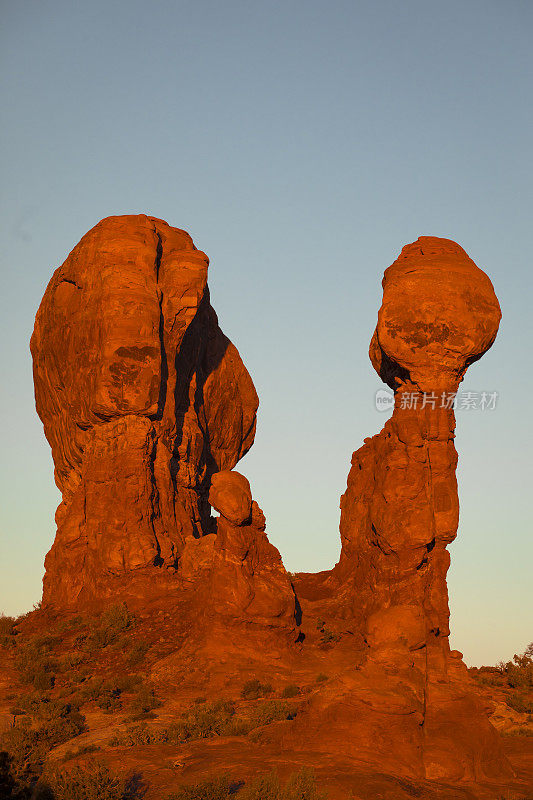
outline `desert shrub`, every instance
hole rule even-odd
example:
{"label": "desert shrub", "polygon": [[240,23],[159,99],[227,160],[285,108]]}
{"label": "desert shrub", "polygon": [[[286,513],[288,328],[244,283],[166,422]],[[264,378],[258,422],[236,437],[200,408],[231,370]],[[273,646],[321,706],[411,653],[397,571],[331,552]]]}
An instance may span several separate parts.
{"label": "desert shrub", "polygon": [[96,700],[96,705],[102,710],[108,713],[116,712],[122,708],[121,695],[121,691],[117,687],[111,686],[103,689],[102,691]]}
{"label": "desert shrub", "polygon": [[287,702],[279,700],[270,700],[260,704],[254,708],[251,717],[251,721],[254,727],[264,726],[277,721],[292,719],[295,715],[294,711]]}
{"label": "desert shrub", "polygon": [[241,696],[243,699],[252,700],[267,696],[272,693],[273,690],[271,684],[263,684],[257,679],[251,679],[245,683],[241,692]]}
{"label": "desert shrub", "polygon": [[232,723],[235,712],[235,707],[233,701],[219,700],[211,703],[194,706],[187,711],[182,721],[176,723],[176,733],[181,741],[192,739],[210,738],[215,735],[224,735]]}
{"label": "desert shrub", "polygon": [[59,667],[61,672],[65,672],[70,675],[72,671],[81,666],[85,662],[86,658],[82,653],[75,651],[64,654],[59,661]]}
{"label": "desert shrub", "polygon": [[314,771],[304,766],[300,771],[291,775],[283,789],[280,800],[326,800],[327,794],[319,790]]}
{"label": "desert shrub", "polygon": [[281,788],[279,779],[276,769],[268,773],[261,774],[245,786],[238,795],[239,800],[280,800]]}
{"label": "desert shrub", "polygon": [[63,634],[72,632],[87,624],[85,619],[79,615],[75,615],[70,617],[64,618],[57,622],[56,627],[57,631]]}
{"label": "desert shrub", "polygon": [[[505,676],[508,684],[511,688],[524,690],[533,688],[533,660],[530,659],[524,660],[519,663],[513,663],[509,662],[505,670]],[[516,660],[517,656],[514,657]]]}
{"label": "desert shrub", "polygon": [[79,710],[79,706],[72,702],[66,703],[59,699],[53,700],[48,697],[43,697],[34,711],[34,715],[37,721],[47,723],[55,723],[60,720],[76,729],[79,732],[84,729],[85,719]]}
{"label": "desert shrub", "polygon": [[124,631],[129,630],[135,625],[135,616],[129,611],[125,602],[121,602],[110,606],[101,616],[101,625],[109,631],[113,631],[116,636]]}
{"label": "desert shrub", "polygon": [[498,676],[490,675],[481,675],[478,679],[479,684],[493,687],[498,686],[502,683]]}
{"label": "desert shrub", "polygon": [[159,743],[164,743],[168,742],[168,734],[166,729],[158,729],[154,727],[149,728],[145,723],[132,725],[114,735],[109,741],[110,747],[129,747]]}
{"label": "desert shrub", "polygon": [[525,650],[522,654],[515,654],[512,661],[504,662],[500,662],[497,666],[498,671],[502,676],[509,687],[515,689],[528,690],[533,688],[533,641]]}
{"label": "desert shrub", "polygon": [[91,634],[86,629],[85,631],[81,631],[74,637],[73,642],[73,646],[77,648],[83,648],[87,651],[92,645],[90,644]]}
{"label": "desert shrub", "polygon": [[12,757],[5,751],[0,751],[0,797],[5,798],[11,798],[13,790],[15,786],[15,780],[11,769],[12,761]]}
{"label": "desert shrub", "polygon": [[321,683],[327,681],[329,676],[327,674],[320,672],[316,677],[316,681],[317,683]]}
{"label": "desert shrub", "polygon": [[235,795],[240,800],[327,800],[327,795],[319,790],[313,770],[304,767],[298,772],[291,774],[285,786],[281,787],[276,770],[259,775],[234,794],[239,786],[230,781],[225,775],[204,782],[189,786],[183,786],[166,798],[166,800],[225,800]]}
{"label": "desert shrub", "polygon": [[323,620],[319,620],[317,623],[317,629],[321,635],[320,636],[320,642],[321,646],[326,647],[340,640],[341,636],[328,628]]}
{"label": "desert shrub", "polygon": [[92,670],[90,666],[81,664],[80,668],[74,668],[68,672],[68,685],[75,685],[88,684],[91,678],[92,674]]}
{"label": "desert shrub", "polygon": [[161,701],[156,696],[154,689],[142,684],[141,684],[131,699],[129,709],[132,714],[137,715],[145,714],[162,705]]}
{"label": "desert shrub", "polygon": [[503,731],[501,735],[508,737],[522,736],[529,737],[533,737],[533,729],[524,727],[516,728],[509,731]]}
{"label": "desert shrub", "polygon": [[533,714],[533,700],[528,698],[518,692],[514,692],[507,695],[506,700],[507,705],[514,710],[520,713]]}
{"label": "desert shrub", "polygon": [[24,717],[16,727],[11,728],[2,734],[0,738],[0,746],[8,752],[12,758],[14,771],[17,778],[22,777],[30,773],[38,773],[48,752],[55,747],[68,741],[77,736],[85,730],[85,719],[76,707],[54,701],[46,701],[33,708],[33,725],[28,715]]}
{"label": "desert shrub", "polygon": [[0,647],[8,647],[14,643],[15,627],[15,618],[1,614],[0,615]]}
{"label": "desert shrub", "polygon": [[300,689],[296,684],[290,684],[285,687],[282,692],[281,695],[282,698],[293,698],[299,695]]}
{"label": "desert shrub", "polygon": [[54,672],[56,665],[50,656],[51,641],[49,637],[35,637],[19,647],[15,659],[15,665],[19,673],[20,679],[24,682],[31,685],[36,689],[43,691],[49,690],[53,687],[55,679]]}
{"label": "desert shrub", "polygon": [[74,751],[69,749],[65,753],[62,760],[66,762],[74,758],[78,758],[79,756],[89,754],[100,751],[101,747],[98,745],[92,744],[88,744],[81,747]]}
{"label": "desert shrub", "polygon": [[230,796],[231,784],[227,777],[223,776],[189,786],[181,786],[178,790],[167,797],[167,800],[225,800]]}
{"label": "desert shrub", "polygon": [[87,682],[80,691],[80,697],[85,701],[94,701],[97,706],[105,710],[107,709],[116,710],[121,706],[120,699],[121,691],[116,681],[110,680],[107,681],[100,677],[97,677]]}
{"label": "desert shrub", "polygon": [[94,701],[99,708],[111,713],[122,708],[122,693],[135,691],[137,686],[137,692],[131,702],[131,710],[138,714],[160,705],[152,690],[142,686],[139,689],[139,684],[142,680],[137,674],[119,676],[112,679],[105,680],[101,677],[94,678],[86,682],[79,692],[82,701]]}
{"label": "desert shrub", "polygon": [[217,735],[226,736],[244,735],[250,731],[250,723],[235,717],[235,705],[230,701],[219,700],[213,703],[194,706],[187,710],[181,719],[167,727],[149,726],[143,723],[131,726],[117,734],[108,742],[112,746],[132,746],[140,744],[149,744],[160,743],[179,744],[187,741],[210,738]]}
{"label": "desert shrub", "polygon": [[135,617],[128,609],[126,603],[118,603],[113,605],[102,614],[89,635],[78,637],[89,652],[95,652],[108,646],[117,640],[121,634],[132,629],[135,624]]}
{"label": "desert shrub", "polygon": [[15,622],[15,618],[5,615],[2,612],[0,615],[0,635],[12,635],[14,631]]}
{"label": "desert shrub", "polygon": [[140,674],[134,673],[128,673],[121,675],[117,676],[115,680],[118,687],[123,692],[132,692],[136,690],[142,683],[142,678]]}
{"label": "desert shrub", "polygon": [[122,800],[125,796],[125,782],[112,774],[104,765],[94,762],[90,762],[83,768],[76,766],[66,770],[52,772],[45,777],[52,790],[54,800]]}
{"label": "desert shrub", "polygon": [[146,641],[136,641],[131,646],[126,655],[126,659],[130,667],[136,667],[144,661],[150,646]]}

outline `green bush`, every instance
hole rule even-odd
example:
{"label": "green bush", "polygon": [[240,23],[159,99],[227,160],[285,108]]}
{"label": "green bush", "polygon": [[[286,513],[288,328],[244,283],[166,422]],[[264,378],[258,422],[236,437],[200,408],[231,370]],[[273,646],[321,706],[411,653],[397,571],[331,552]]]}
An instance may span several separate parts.
{"label": "green bush", "polygon": [[63,634],[72,632],[78,629],[82,626],[87,624],[86,620],[78,614],[73,616],[62,619],[57,623],[56,628],[57,631]]}
{"label": "green bush", "polygon": [[55,679],[54,672],[56,665],[50,657],[50,650],[53,640],[49,637],[34,637],[18,647],[15,659],[15,666],[18,671],[22,681],[41,691],[46,691],[53,687]]}
{"label": "green bush", "polygon": [[0,751],[0,797],[5,798],[11,798],[15,785],[15,780],[11,768],[13,758],[5,751]]}
{"label": "green bush", "polygon": [[160,705],[152,690],[139,684],[142,680],[139,675],[123,675],[113,679],[105,680],[100,677],[87,681],[79,693],[82,701],[94,701],[98,707],[110,713],[120,710],[122,706],[122,693],[137,690],[131,701],[130,708],[134,713],[142,713]]}
{"label": "green bush", "polygon": [[272,693],[273,690],[271,684],[261,684],[259,680],[253,679],[245,683],[241,692],[241,696],[243,699],[252,700],[267,696]]}
{"label": "green bush", "polygon": [[304,766],[300,771],[291,775],[282,792],[280,800],[327,800],[327,794],[319,790],[314,771]]}
{"label": "green bush", "polygon": [[76,766],[67,770],[53,772],[45,777],[52,790],[54,800],[122,800],[125,796],[125,782],[112,774],[104,765],[94,762],[90,762],[83,768]]}
{"label": "green bush", "polygon": [[191,739],[209,738],[215,735],[226,735],[231,726],[235,713],[235,704],[231,701],[219,700],[211,703],[194,706],[188,710],[181,722],[176,723],[175,727],[179,740],[184,741]]}
{"label": "green bush", "polygon": [[285,786],[281,786],[276,770],[259,775],[235,794],[237,788],[226,776],[222,776],[189,786],[183,786],[171,795],[167,796],[166,800],[223,800],[235,796],[240,800],[327,800],[327,795],[319,790],[313,770],[304,767],[299,772],[291,774]]}
{"label": "green bush", "polygon": [[85,662],[87,657],[79,652],[75,651],[64,654],[59,661],[60,672],[67,673],[69,677],[75,669],[79,667]]}
{"label": "green bush", "polygon": [[0,747],[8,752],[12,758],[14,771],[17,778],[23,777],[29,773],[39,773],[46,756],[51,749],[76,737],[85,730],[85,719],[76,707],[56,701],[45,700],[36,704],[32,704],[33,726],[28,716],[23,717],[15,728],[11,728],[0,736]]}
{"label": "green bush", "polygon": [[504,731],[501,735],[508,737],[520,736],[533,737],[533,729],[529,728],[522,727],[520,728],[516,728],[509,731]]}
{"label": "green bush", "polygon": [[270,700],[256,706],[253,710],[251,716],[251,722],[254,727],[268,725],[276,721],[286,720],[291,719],[295,716],[295,712],[287,702],[279,700]]}
{"label": "green bush", "polygon": [[507,705],[514,710],[520,713],[533,714],[533,700],[529,699],[520,693],[514,692],[507,695],[506,700]]}
{"label": "green bush", "polygon": [[189,786],[181,786],[178,790],[167,797],[167,800],[226,800],[230,795],[231,784],[228,778],[224,776]]}
{"label": "green bush", "polygon": [[300,689],[296,684],[290,684],[285,687],[282,692],[281,695],[282,698],[293,698],[299,695]]}
{"label": "green bush", "polygon": [[105,708],[108,704],[108,698],[119,699],[121,692],[114,681],[105,681],[101,676],[87,681],[79,693],[83,701],[93,701],[101,708]]}
{"label": "green bush", "polygon": [[136,641],[131,646],[126,655],[126,659],[130,667],[136,667],[144,661],[150,646],[146,641]]}
{"label": "green bush", "polygon": [[497,668],[509,687],[515,689],[528,690],[533,688],[533,641],[522,654],[515,654],[512,661],[504,662],[500,662],[497,666]]}
{"label": "green bush", "polygon": [[95,652],[108,646],[117,640],[121,634],[132,629],[135,624],[135,616],[128,609],[126,603],[118,603],[113,605],[102,614],[89,635],[78,637],[85,647],[90,652]]}
{"label": "green bush", "polygon": [[276,770],[272,770],[271,772],[262,774],[257,777],[246,785],[238,795],[238,800],[280,800],[281,792],[281,788],[279,778]]}
{"label": "green bush", "polygon": [[234,703],[230,701],[221,700],[208,704],[196,705],[187,710],[181,719],[166,727],[150,726],[141,723],[130,727],[116,735],[108,742],[112,746],[132,746],[140,744],[150,744],[159,743],[180,744],[187,741],[209,738],[217,735],[224,736],[235,736],[248,734],[250,727],[250,722],[235,717],[235,710]]}
{"label": "green bush", "polygon": [[15,618],[1,614],[0,615],[0,647],[4,647],[6,648],[10,646],[14,643],[15,627]]}
{"label": "green bush", "polygon": [[93,753],[101,750],[101,747],[98,745],[92,744],[88,744],[79,748],[75,751],[69,749],[65,753],[62,760],[65,762],[86,754]]}
{"label": "green bush", "polygon": [[168,729],[164,728],[149,727],[144,723],[129,726],[129,727],[113,736],[109,741],[110,747],[131,747],[139,745],[146,745],[160,743],[172,743]]}
{"label": "green bush", "polygon": [[157,697],[153,689],[145,685],[141,685],[137,690],[131,700],[129,708],[130,712],[135,715],[141,715],[146,714],[156,708],[161,707],[162,703]]}
{"label": "green bush", "polygon": [[341,636],[337,634],[327,627],[323,620],[319,620],[317,623],[317,629],[321,634],[320,638],[320,642],[321,646],[326,647],[340,640]]}

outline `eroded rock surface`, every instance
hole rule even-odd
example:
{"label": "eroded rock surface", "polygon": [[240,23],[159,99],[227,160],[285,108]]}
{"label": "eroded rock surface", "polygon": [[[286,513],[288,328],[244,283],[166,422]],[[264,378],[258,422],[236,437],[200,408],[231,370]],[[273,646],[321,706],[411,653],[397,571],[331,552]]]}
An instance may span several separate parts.
{"label": "eroded rock surface", "polygon": [[334,618],[342,619],[359,653],[355,672],[344,674],[330,700],[316,714],[333,721],[318,739],[337,738],[348,751],[356,747],[370,761],[378,755],[382,764],[437,780],[473,780],[505,774],[507,766],[494,731],[482,707],[469,690],[469,679],[460,654],[449,647],[449,613],[446,574],[451,560],[446,546],[456,538],[459,511],[456,476],[457,455],[454,445],[455,419],[452,400],[469,364],[481,357],[495,340],[501,313],[491,282],[456,243],[445,239],[424,237],[405,247],[397,260],[386,270],[383,282],[383,301],[369,353],[376,371],[395,391],[395,410],[383,429],[353,454],[346,492],[341,499],[341,558],[330,576],[321,579],[332,595],[327,608]]}
{"label": "eroded rock surface", "polygon": [[490,280],[455,242],[426,236],[407,246],[384,276],[382,305],[369,354],[377,373],[395,392],[394,412],[382,430],[353,454],[346,490],[341,500],[341,558],[333,571],[290,577],[265,533],[265,518],[245,477],[232,469],[253,443],[258,402],[254,386],[236,350],[220,330],[207,288],[207,260],[186,233],[145,215],[105,219],[88,232],[53,276],[38,312],[32,341],[37,409],[51,446],[62,502],[57,511],[58,534],[46,561],[43,613],[125,598],[142,607],[158,595],[176,621],[182,645],[152,668],[154,677],[166,684],[175,678],[222,687],[237,673],[306,686],[296,718],[271,729],[265,739],[275,752],[321,753],[387,774],[448,783],[505,781],[511,773],[485,709],[473,691],[461,654],[450,650],[446,575],[450,561],[447,547],[457,534],[458,512],[453,397],[468,367],[494,343],[501,312]]}
{"label": "eroded rock surface", "polygon": [[177,570],[186,541],[214,531],[207,497],[213,473],[231,469],[247,451],[254,440],[258,400],[253,383],[234,345],[223,334],[209,300],[206,255],[195,248],[190,235],[157,219],[141,215],[105,218],[84,236],[61,267],[54,273],[38,311],[31,346],[33,356],[36,403],[54,459],[56,482],[64,497],[57,511],[57,536],[46,560],[43,603],[66,607],[114,593],[116,585],[111,578],[135,577],[140,569]]}

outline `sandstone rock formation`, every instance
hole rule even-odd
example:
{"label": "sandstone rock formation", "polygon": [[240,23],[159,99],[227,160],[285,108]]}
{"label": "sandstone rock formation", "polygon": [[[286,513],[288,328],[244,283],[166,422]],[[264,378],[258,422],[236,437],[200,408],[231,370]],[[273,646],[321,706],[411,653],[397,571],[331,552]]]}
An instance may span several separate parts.
{"label": "sandstone rock formation", "polygon": [[458,505],[453,400],[467,367],[485,353],[495,339],[501,315],[491,282],[454,241],[423,236],[405,248],[393,265],[386,270],[383,282],[383,301],[370,349],[371,362],[384,381],[395,390],[395,410],[382,431],[371,438],[353,455],[346,491],[341,500],[341,558],[330,576],[320,579],[332,594],[328,612],[334,617],[344,619],[360,650],[356,671],[345,674],[329,702],[321,706],[316,715],[332,722],[320,741],[335,737],[348,749],[356,747],[372,761],[379,752],[380,762],[437,780],[476,779],[503,773],[507,767],[493,729],[468,688],[467,671],[458,652],[449,650],[449,614],[446,575],[450,561],[447,545],[455,539],[458,523]]}
{"label": "sandstone rock formation", "polygon": [[[219,669],[223,679],[248,665],[256,678],[265,669],[311,687],[295,721],[277,732],[279,747],[366,763],[391,774],[448,782],[499,780],[510,774],[497,735],[471,689],[461,654],[450,650],[446,575],[450,561],[447,546],[457,536],[458,514],[453,398],[468,366],[481,357],[494,342],[501,314],[490,280],[455,242],[426,236],[405,247],[383,278],[383,301],[370,347],[371,364],[395,393],[394,413],[380,433],[368,439],[354,455],[341,505],[341,557],[333,571],[290,577],[265,532],[265,519],[244,476],[232,470],[254,441],[258,398],[238,352],[220,330],[207,287],[207,256],[196,250],[189,235],[149,216],[107,218],[86,234],[52,278],[38,312],[32,342],[37,409],[52,449],[57,483],[64,496],[57,512],[57,537],[46,561],[43,606],[51,611],[102,605],[110,597],[146,606],[155,596],[174,609],[189,633],[187,654],[179,648],[153,671],[165,682],[175,673]],[[317,686],[314,675],[326,671],[330,679]]]}
{"label": "sandstone rock formation", "polygon": [[[105,218],[84,236],[61,267],[54,273],[38,311],[31,346],[33,356],[36,403],[54,459],[56,483],[64,495],[57,512],[57,537],[46,559],[43,604],[65,609],[111,596],[146,596],[157,577],[177,571],[187,542],[214,533],[216,524],[210,513],[208,494],[215,472],[231,470],[254,442],[258,400],[253,383],[235,347],[222,332],[210,303],[207,282],[208,257],[196,249],[189,235],[157,219],[143,215]],[[264,539],[260,524],[252,520],[260,540]],[[229,513],[232,524],[245,522]],[[225,493],[216,481],[212,492]]]}

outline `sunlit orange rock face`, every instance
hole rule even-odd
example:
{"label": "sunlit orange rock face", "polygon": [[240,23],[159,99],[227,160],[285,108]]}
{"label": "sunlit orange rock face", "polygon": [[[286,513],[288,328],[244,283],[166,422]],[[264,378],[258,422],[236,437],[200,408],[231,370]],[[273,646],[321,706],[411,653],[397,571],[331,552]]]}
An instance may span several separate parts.
{"label": "sunlit orange rock face", "polygon": [[213,473],[231,470],[254,442],[258,401],[254,385],[234,345],[223,334],[209,300],[207,255],[196,249],[190,235],[157,219],[141,215],[106,218],[88,232],[55,272],[38,311],[32,341],[36,403],[53,454],[56,480],[64,498],[57,512],[57,537],[46,559],[43,604],[66,608],[120,594],[146,596],[162,575],[169,576],[188,563],[184,552],[205,536],[213,540],[217,522],[211,517],[208,496]]}
{"label": "sunlit orange rock face", "polygon": [[[254,442],[258,398],[238,352],[220,330],[207,288],[207,257],[195,248],[188,234],[145,215],[107,218],[86,234],[52,278],[38,312],[32,342],[37,409],[52,449],[57,483],[64,496],[57,512],[57,536],[46,561],[43,602],[45,609],[66,610],[123,598],[140,608],[158,600],[188,628],[190,663],[179,649],[161,668],[166,680],[192,662],[202,675],[219,663],[224,679],[248,669],[252,678],[277,676],[310,687],[295,720],[271,733],[270,746],[367,764],[375,771],[448,783],[504,781],[510,772],[497,735],[473,691],[461,654],[450,650],[446,575],[450,561],[447,547],[457,535],[458,517],[453,397],[469,365],[481,357],[494,342],[501,314],[490,280],[455,242],[426,236],[407,246],[384,276],[382,305],[370,347],[371,364],[395,393],[394,412],[382,430],[353,454],[346,490],[341,500],[341,557],[333,571],[289,576],[265,531],[265,518],[247,480],[233,468]],[[201,625],[208,633],[199,644],[193,634]],[[329,680],[316,684],[317,672],[326,672]]]}
{"label": "sunlit orange rock face", "polygon": [[453,397],[468,366],[486,352],[496,338],[501,312],[491,282],[454,241],[423,236],[405,248],[393,265],[386,270],[383,282],[383,300],[370,349],[371,362],[384,381],[395,390],[394,413],[380,433],[369,439],[353,456],[346,491],[341,500],[341,557],[337,566],[323,584],[331,589],[331,615],[345,619],[361,649],[356,671],[343,677],[337,696],[320,709],[317,716],[331,720],[327,730],[321,731],[319,740],[337,738],[348,751],[357,748],[363,757],[439,780],[481,779],[506,772],[507,766],[495,734],[484,713],[469,692],[467,672],[460,653],[449,649],[449,613],[446,574],[451,560],[446,548],[456,537],[459,510],[456,477],[457,454],[454,445]]}

